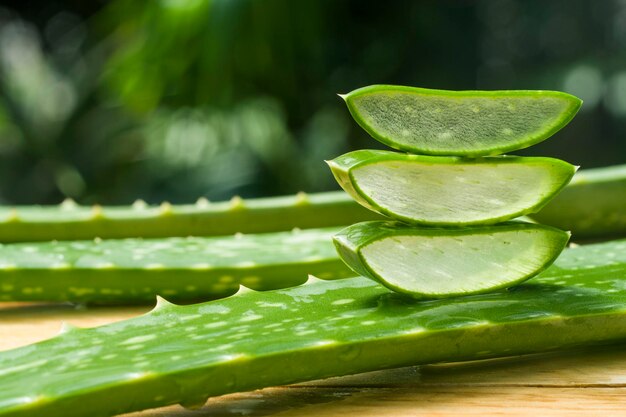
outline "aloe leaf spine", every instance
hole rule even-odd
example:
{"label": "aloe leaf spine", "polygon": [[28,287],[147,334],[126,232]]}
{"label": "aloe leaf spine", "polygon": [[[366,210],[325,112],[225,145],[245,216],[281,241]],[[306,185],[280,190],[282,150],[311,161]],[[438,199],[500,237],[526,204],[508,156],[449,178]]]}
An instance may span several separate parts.
{"label": "aloe leaf spine", "polygon": [[419,302],[391,292],[371,280],[361,277],[332,281],[312,280],[298,287],[261,293],[244,291],[226,299],[196,305],[178,306],[162,302],[150,313],[129,320],[91,329],[75,329],[43,342],[0,353],[0,417],[57,417],[104,416],[176,403],[201,404],[207,397],[275,385],[425,363],[469,360],[547,351],[578,346],[626,341],[626,240],[567,249],[554,265],[534,279],[511,290],[467,297]]}
{"label": "aloe leaf spine", "polygon": [[340,229],[327,228],[258,234],[242,234],[220,237],[198,237],[155,239],[137,239],[17,243],[0,245],[0,301],[67,301],[91,303],[150,303],[157,294],[178,302],[186,302],[218,298],[234,293],[242,284],[258,290],[267,290],[298,285],[306,281],[308,274],[314,273],[325,279],[341,278],[355,275],[337,258],[330,237]]}

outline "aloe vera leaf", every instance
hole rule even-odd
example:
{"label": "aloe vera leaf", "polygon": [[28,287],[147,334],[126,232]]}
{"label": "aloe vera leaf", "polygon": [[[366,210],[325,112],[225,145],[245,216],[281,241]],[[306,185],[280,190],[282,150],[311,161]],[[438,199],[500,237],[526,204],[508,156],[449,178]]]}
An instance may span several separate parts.
{"label": "aloe vera leaf", "polygon": [[234,196],[230,201],[212,203],[202,199],[191,205],[172,205],[166,202],[156,206],[149,206],[140,200],[131,206],[80,206],[69,199],[58,206],[36,206],[0,207],[0,242],[14,242],[60,240],[80,240],[97,238],[111,238],[142,237],[148,238],[182,236],[213,236],[239,233],[259,233],[290,230],[295,227],[303,229],[341,226],[363,220],[372,220],[378,216],[356,205],[341,193],[328,192],[311,194],[300,193],[290,196],[250,199],[246,200]]}
{"label": "aloe vera leaf", "polygon": [[343,96],[350,112],[359,125],[377,140],[390,147],[412,153],[438,155],[476,156],[495,155],[528,147],[544,140],[551,136],[572,120],[582,104],[581,99],[563,92],[519,90],[505,91],[450,91],[387,85],[374,85],[355,90]]}
{"label": "aloe vera leaf", "polygon": [[501,156],[472,159],[449,157],[413,155],[377,150],[358,150],[343,155],[327,162],[341,187],[365,207],[395,219],[414,224],[451,226],[483,224],[493,224],[538,211],[570,181],[576,170],[575,166],[554,158]]}
{"label": "aloe vera leaf", "polygon": [[424,363],[468,360],[545,351],[626,340],[626,240],[567,249],[554,265],[534,279],[511,290],[473,296],[420,302],[392,292],[368,279],[361,277],[332,281],[309,280],[304,286],[261,293],[243,290],[228,298],[196,305],[176,306],[161,300],[153,311],[140,317],[92,329],[72,329],[46,341],[0,353],[0,416],[11,417],[41,416],[54,417],[102,416],[176,403],[201,404],[207,397],[275,385]]}
{"label": "aloe vera leaf", "polygon": [[568,186],[553,200],[539,212],[530,216],[537,221],[570,230],[576,238],[595,238],[622,235],[626,235],[626,164],[608,167],[591,169],[579,171]]}
{"label": "aloe vera leaf", "polygon": [[0,301],[62,301],[112,303],[129,303],[152,302],[157,294],[179,301],[205,300],[225,296],[236,292],[240,284],[259,290],[265,290],[298,285],[305,282],[309,273],[315,273],[326,279],[340,278],[355,275],[338,259],[331,242],[331,237],[339,228],[301,230],[263,234],[238,235],[223,237],[107,240],[60,242],[16,243],[0,245]]}
{"label": "aloe vera leaf", "polygon": [[[194,236],[226,235],[238,232],[249,233],[289,230],[294,227],[307,228],[334,226],[343,226],[361,221],[384,219],[379,215],[363,208],[343,192],[300,194],[291,196],[244,200],[234,199],[230,202],[207,203],[202,200],[196,205],[174,205],[146,206],[142,203],[137,203],[132,207],[85,207],[66,202],[59,206],[48,206],[0,207],[0,242],[41,241],[104,238]],[[623,195],[626,182],[626,165],[607,168],[593,168],[579,171],[574,178],[581,177],[582,181],[575,180],[564,189],[567,197],[553,199],[545,209],[550,214],[534,216],[542,222],[572,231],[575,237],[592,237],[626,233],[626,224],[621,221],[625,199]],[[590,215],[597,211],[606,214],[600,216]]]}
{"label": "aloe vera leaf", "polygon": [[357,273],[375,280],[392,290],[418,298],[439,298],[482,293],[513,286],[534,276],[552,264],[565,247],[569,238],[569,233],[550,227],[532,223],[510,222],[497,225],[459,228],[426,228],[412,227],[396,222],[369,221],[349,226],[334,236],[333,240],[341,258]]}

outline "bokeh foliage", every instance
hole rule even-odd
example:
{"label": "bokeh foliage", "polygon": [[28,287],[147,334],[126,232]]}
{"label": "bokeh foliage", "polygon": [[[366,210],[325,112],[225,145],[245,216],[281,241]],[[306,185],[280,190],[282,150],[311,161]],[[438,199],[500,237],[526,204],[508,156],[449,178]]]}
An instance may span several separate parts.
{"label": "bokeh foliage", "polygon": [[37,10],[28,1],[0,8],[0,203],[53,203],[70,196],[84,203],[127,203],[137,198],[155,201],[190,202],[203,195],[216,200],[239,194],[246,196],[285,194],[300,190],[317,191],[337,188],[323,161],[349,149],[379,146],[354,124],[336,94],[372,83],[394,83],[446,89],[558,89],[577,94],[586,101],[582,112],[557,138],[522,153],[557,156],[584,167],[626,163],[626,1],[558,0],[552,2],[511,0],[396,2],[383,5],[379,2],[344,0],[158,0],[147,2],[113,0],[107,3],[53,2]]}

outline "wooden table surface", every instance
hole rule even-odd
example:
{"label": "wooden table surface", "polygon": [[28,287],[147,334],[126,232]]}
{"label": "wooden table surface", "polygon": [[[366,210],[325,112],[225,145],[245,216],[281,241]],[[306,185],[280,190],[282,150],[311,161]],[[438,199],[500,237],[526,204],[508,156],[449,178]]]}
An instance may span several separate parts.
{"label": "wooden table surface", "polygon": [[[614,416],[626,416],[626,345],[609,347],[449,365],[433,365],[398,369],[324,380],[284,387],[270,388],[247,393],[233,394],[211,399],[200,410],[186,410],[179,406],[175,406],[128,414],[123,417],[260,416],[388,416]],[[105,307],[82,309],[67,305],[18,304],[0,304],[0,351],[32,343],[56,335],[63,321],[82,327],[90,327],[128,318],[146,312],[150,307]]]}

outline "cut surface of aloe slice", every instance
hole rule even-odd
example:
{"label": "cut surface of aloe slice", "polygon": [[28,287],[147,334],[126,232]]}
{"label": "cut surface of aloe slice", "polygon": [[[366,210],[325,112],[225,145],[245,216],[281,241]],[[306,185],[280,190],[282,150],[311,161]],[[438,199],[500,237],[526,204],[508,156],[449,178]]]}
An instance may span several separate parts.
{"label": "cut surface of aloe slice", "polygon": [[523,157],[503,156],[472,159],[410,155],[395,152],[371,150],[359,150],[348,153],[328,162],[333,174],[342,188],[358,202],[369,209],[408,223],[449,226],[479,224],[493,224],[538,211],[568,183],[576,171],[576,167],[558,159],[538,157]]}
{"label": "cut surface of aloe slice", "polygon": [[550,227],[531,223],[513,222],[492,226],[457,228],[453,229],[421,228],[411,227],[395,222],[372,221],[360,223],[347,227],[333,238],[340,257],[357,273],[375,280],[395,291],[410,295],[416,298],[438,298],[479,293],[512,286],[536,275],[552,263],[564,248],[569,238],[569,233]]}
{"label": "cut surface of aloe slice", "polygon": [[352,115],[359,125],[377,140],[393,148],[421,154],[471,156],[494,155],[528,147],[546,139],[566,125],[576,114],[582,103],[577,97],[565,93],[553,91],[450,91],[388,85],[374,85],[355,90],[343,96]]}

